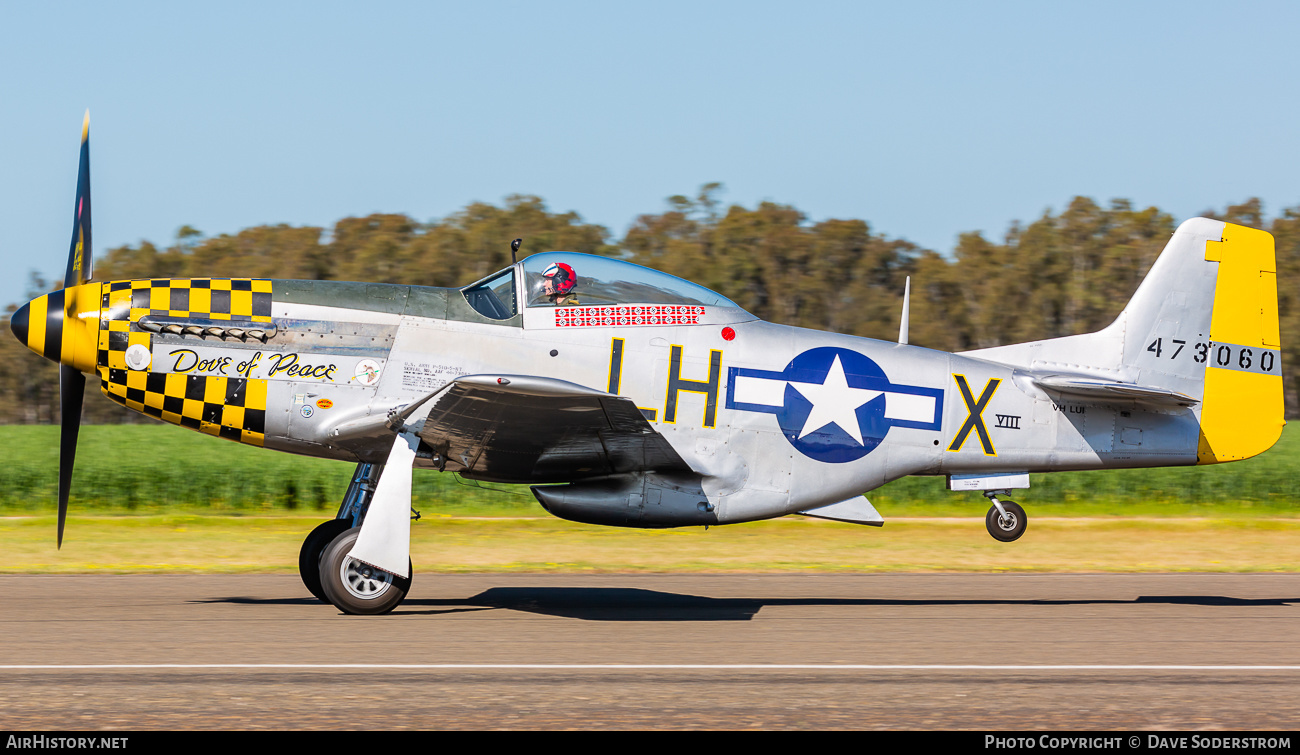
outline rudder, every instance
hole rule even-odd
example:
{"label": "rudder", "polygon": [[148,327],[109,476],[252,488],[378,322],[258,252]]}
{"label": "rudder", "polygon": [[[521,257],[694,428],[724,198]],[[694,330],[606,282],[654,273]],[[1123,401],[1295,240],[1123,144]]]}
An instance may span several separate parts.
{"label": "rudder", "polygon": [[1206,242],[1205,260],[1219,262],[1205,366],[1204,395],[1201,407],[1198,465],[1243,459],[1262,453],[1276,442],[1285,423],[1274,239],[1268,232],[1225,223],[1221,242]]}

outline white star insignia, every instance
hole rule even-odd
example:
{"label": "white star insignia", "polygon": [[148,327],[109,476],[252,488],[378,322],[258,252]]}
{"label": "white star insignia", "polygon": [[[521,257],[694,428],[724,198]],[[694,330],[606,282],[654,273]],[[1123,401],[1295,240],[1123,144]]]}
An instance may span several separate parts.
{"label": "white star insignia", "polygon": [[832,424],[840,428],[860,445],[865,445],[856,413],[858,408],[881,395],[883,391],[853,388],[849,386],[838,354],[821,385],[790,382],[791,386],[813,404],[812,408],[798,436],[801,439],[811,433]]}

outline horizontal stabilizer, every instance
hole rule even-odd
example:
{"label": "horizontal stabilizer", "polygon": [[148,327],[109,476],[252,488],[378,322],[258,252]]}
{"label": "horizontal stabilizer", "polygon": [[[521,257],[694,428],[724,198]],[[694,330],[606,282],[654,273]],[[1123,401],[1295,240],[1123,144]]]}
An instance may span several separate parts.
{"label": "horizontal stabilizer", "polygon": [[1032,377],[1034,383],[1045,390],[1055,393],[1105,402],[1135,401],[1141,403],[1164,406],[1192,406],[1200,403],[1197,399],[1176,391],[1124,382],[1110,381],[1093,378],[1058,375]]}

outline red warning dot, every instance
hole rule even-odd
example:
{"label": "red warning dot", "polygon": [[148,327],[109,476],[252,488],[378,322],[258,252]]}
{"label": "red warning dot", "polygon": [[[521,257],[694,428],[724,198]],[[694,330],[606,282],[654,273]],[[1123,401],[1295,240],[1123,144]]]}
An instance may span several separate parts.
{"label": "red warning dot", "polygon": [[730,327],[724,327],[721,332],[721,334],[724,340],[729,341],[733,340],[735,337],[735,331]]}

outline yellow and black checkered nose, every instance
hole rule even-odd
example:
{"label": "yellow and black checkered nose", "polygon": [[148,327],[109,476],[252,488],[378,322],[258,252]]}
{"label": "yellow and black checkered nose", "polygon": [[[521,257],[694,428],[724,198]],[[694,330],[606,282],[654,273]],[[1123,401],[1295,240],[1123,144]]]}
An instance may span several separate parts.
{"label": "yellow and black checkered nose", "polygon": [[34,299],[21,307],[11,316],[10,327],[15,336],[31,350],[53,361],[72,366],[85,373],[95,372],[101,312],[101,283],[89,283],[56,291]]}

